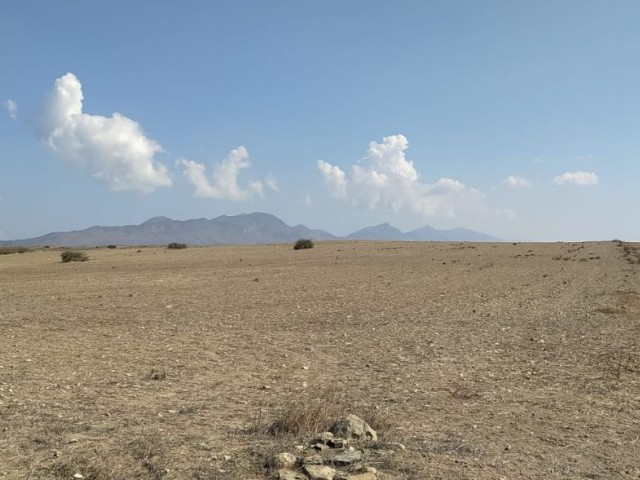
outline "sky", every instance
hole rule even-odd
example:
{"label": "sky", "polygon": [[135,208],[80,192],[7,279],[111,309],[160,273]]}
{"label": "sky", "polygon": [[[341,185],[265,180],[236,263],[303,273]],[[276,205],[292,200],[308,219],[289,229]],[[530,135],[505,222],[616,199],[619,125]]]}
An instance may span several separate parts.
{"label": "sky", "polygon": [[236,0],[230,1],[156,0],[2,0],[0,10],[0,239],[19,239],[99,225],[139,224],[156,215],[180,220],[260,211],[274,214],[290,225],[302,224],[340,235],[387,221],[405,232],[428,224],[438,228],[467,227],[508,240],[552,241],[640,239],[640,2],[620,0],[437,0]]}

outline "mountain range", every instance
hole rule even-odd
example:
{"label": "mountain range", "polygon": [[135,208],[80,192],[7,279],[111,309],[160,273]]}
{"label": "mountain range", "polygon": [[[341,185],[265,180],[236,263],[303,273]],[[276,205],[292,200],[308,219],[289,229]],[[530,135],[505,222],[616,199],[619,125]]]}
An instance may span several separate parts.
{"label": "mountain range", "polygon": [[94,226],[84,230],[67,232],[56,232],[33,238],[5,241],[0,241],[0,245],[49,246],[64,246],[139,245],[159,245],[177,242],[193,245],[281,243],[292,242],[300,238],[310,238],[314,240],[340,240],[431,241],[501,241],[497,238],[471,230],[460,228],[448,230],[440,230],[427,226],[405,233],[387,223],[362,229],[344,237],[337,237],[323,230],[311,229],[303,225],[289,226],[276,216],[265,213],[252,213],[233,216],[224,215],[213,219],[172,220],[166,217],[154,217],[139,225],[113,226]]}

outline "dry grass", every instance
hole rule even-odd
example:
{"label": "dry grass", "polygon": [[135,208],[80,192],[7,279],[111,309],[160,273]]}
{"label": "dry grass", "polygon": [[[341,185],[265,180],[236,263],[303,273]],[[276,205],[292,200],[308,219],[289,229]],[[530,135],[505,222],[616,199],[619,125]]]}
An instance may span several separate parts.
{"label": "dry grass", "polygon": [[345,409],[349,408],[345,393],[335,388],[308,392],[296,398],[289,400],[275,419],[268,424],[264,430],[271,435],[280,436],[290,436],[301,438],[312,436],[317,433],[327,431],[336,420],[344,415]]}
{"label": "dry grass", "polygon": [[30,249],[26,247],[18,246],[0,246],[0,255],[3,255],[19,253],[25,253],[30,251]]}
{"label": "dry grass", "polygon": [[0,258],[0,479],[67,479],[80,472],[88,479],[269,479],[263,463],[273,453],[292,450],[297,443],[349,412],[364,418],[378,431],[380,440],[368,463],[398,480],[441,478],[637,478],[640,474],[638,428],[640,424],[640,284],[637,264],[628,260],[639,251],[637,245],[620,242],[562,244],[322,243],[301,255],[292,255],[291,245],[201,248],[191,247],[179,255],[164,248],[104,248],[91,251],[91,263],[62,265],[54,248]]}

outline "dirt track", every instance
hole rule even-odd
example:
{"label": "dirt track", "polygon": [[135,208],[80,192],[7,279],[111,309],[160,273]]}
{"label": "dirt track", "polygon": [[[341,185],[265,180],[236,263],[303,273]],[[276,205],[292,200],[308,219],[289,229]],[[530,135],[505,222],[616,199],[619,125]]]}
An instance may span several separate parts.
{"label": "dirt track", "polygon": [[320,396],[331,406],[369,419],[383,441],[400,441],[408,449],[376,467],[390,478],[640,478],[640,264],[630,261],[621,242],[529,244],[392,243],[321,243],[311,250],[293,251],[290,245],[194,248],[174,251],[158,248],[88,249],[89,262],[62,264],[57,250],[0,256],[0,479],[70,478],[79,471],[87,478],[151,478],[184,479],[268,478],[260,467],[264,453],[294,446],[299,439],[271,437],[259,429],[278,417],[286,405]]}

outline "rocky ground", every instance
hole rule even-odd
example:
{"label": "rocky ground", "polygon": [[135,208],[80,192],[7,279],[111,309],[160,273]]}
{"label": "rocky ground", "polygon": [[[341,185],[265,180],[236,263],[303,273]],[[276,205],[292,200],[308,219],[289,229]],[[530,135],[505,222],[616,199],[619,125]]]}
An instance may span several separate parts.
{"label": "rocky ground", "polygon": [[[291,245],[167,249],[161,248],[88,249],[89,262],[60,263],[60,252],[52,249],[0,256],[0,479],[278,479],[284,469],[301,478],[312,478],[308,466],[326,467],[325,476],[386,479],[476,478],[640,478],[640,247],[618,241],[597,243],[501,244],[336,242],[318,244],[314,249],[294,251]],[[350,413],[362,418],[376,433],[376,440],[352,438],[336,447],[313,441]],[[286,467],[273,460],[284,452],[296,458]],[[316,454],[323,460],[314,464],[306,460]],[[352,456],[348,464],[335,455]]]}

